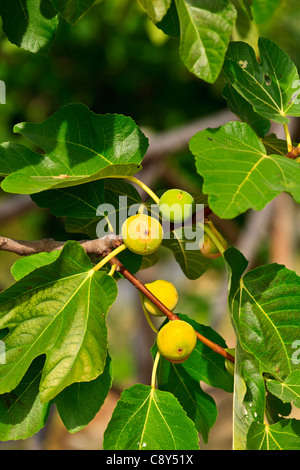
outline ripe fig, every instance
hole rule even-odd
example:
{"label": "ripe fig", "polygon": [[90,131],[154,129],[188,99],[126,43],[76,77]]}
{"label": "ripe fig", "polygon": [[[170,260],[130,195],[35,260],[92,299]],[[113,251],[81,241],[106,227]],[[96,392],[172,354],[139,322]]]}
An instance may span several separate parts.
{"label": "ripe fig", "polygon": [[128,218],[124,223],[121,230],[123,241],[126,247],[133,252],[140,255],[149,255],[155,252],[161,244],[163,237],[163,228],[158,220],[147,215],[139,213]]}
{"label": "ripe fig", "polygon": [[179,320],[173,320],[175,321],[170,321],[159,330],[157,337],[157,346],[159,351],[169,362],[176,363],[181,363],[187,359],[195,348],[197,341],[196,333],[193,327],[187,322]]}
{"label": "ripe fig", "polygon": [[179,189],[172,189],[166,191],[161,197],[159,201],[159,209],[162,216],[163,220],[169,221],[175,223],[181,223],[186,220],[190,218],[194,212],[195,204],[193,197],[187,192]]}
{"label": "ripe fig", "polygon": [[[146,284],[145,285],[149,291],[157,297],[169,310],[173,311],[177,304],[178,300],[178,295],[177,291],[175,287],[171,282],[163,280],[156,280],[156,281]],[[151,301],[143,294],[142,300],[146,311],[152,315],[159,317],[165,314]]]}

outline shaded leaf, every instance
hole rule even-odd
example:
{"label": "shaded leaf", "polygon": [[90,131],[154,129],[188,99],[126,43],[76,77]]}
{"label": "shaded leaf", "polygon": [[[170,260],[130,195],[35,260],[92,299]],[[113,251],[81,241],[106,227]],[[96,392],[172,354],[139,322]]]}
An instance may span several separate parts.
{"label": "shaded leaf", "polygon": [[1,441],[26,439],[39,431],[46,423],[48,416],[50,407],[49,403],[41,403],[39,393],[39,384],[41,377],[45,357],[41,356],[34,360],[20,383],[13,391],[0,395],[0,437]]}
{"label": "shaded leaf", "polygon": [[69,22],[75,24],[92,6],[96,0],[51,0],[53,5],[61,16]]}
{"label": "shaded leaf", "polygon": [[50,0],[32,0],[28,1],[18,0],[0,0],[0,14],[3,22],[2,26],[4,31],[10,42],[20,47],[33,53],[47,54],[52,46],[58,22],[57,13]]}
{"label": "shaded leaf", "polygon": [[103,373],[95,379],[89,382],[74,383],[63,390],[54,400],[59,414],[68,432],[74,433],[85,427],[95,416],[98,412],[103,404],[112,385],[111,359],[108,354],[106,361],[106,364]]}
{"label": "shaded leaf", "polygon": [[[254,111],[250,103],[246,100],[228,83],[227,83],[224,88],[222,93],[227,102],[229,109],[238,117],[244,122],[246,122],[255,132],[259,137],[263,137],[269,132],[271,124],[269,120],[263,117]],[[286,148],[286,142],[285,145]]]}
{"label": "shaded leaf", "polygon": [[213,2],[207,2],[207,0],[176,0],[176,5],[180,23],[180,54],[183,61],[189,71],[207,82],[212,83],[216,80],[221,70],[229,40],[236,20],[236,11],[233,5],[226,0],[216,0]]}
{"label": "shaded leaf", "polygon": [[50,189],[68,187],[104,178],[131,175],[140,170],[140,163],[148,146],[148,141],[131,118],[114,114],[98,115],[90,111],[86,106],[79,104],[71,104],[62,107],[49,118],[40,124],[22,123],[15,126],[14,131],[22,134],[41,148],[46,151],[46,155],[40,155],[29,150],[25,146],[14,144],[2,144],[0,148],[0,176],[7,176],[2,183],[2,188],[6,191],[11,192],[32,194]]}

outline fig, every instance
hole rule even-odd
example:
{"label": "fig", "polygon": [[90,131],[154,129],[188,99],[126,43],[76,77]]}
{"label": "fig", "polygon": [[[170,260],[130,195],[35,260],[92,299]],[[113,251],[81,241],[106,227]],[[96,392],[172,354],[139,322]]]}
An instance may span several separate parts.
{"label": "fig", "polygon": [[[203,245],[201,246],[200,251],[205,257],[211,259],[215,259],[221,256],[221,253],[215,244],[211,239],[205,232],[204,234]],[[219,240],[221,245],[223,246],[224,250],[227,248],[227,242],[222,236],[215,228],[215,227],[211,225],[210,227]]]}
{"label": "fig", "polygon": [[186,220],[190,219],[194,211],[195,203],[193,198],[188,192],[178,189],[170,189],[165,192],[161,197],[159,201],[159,208],[162,218],[167,221],[175,223],[181,223]]}
{"label": "fig", "polygon": [[164,358],[170,362],[175,363],[181,363],[187,359],[195,348],[197,341],[196,333],[193,327],[187,322],[180,320],[173,320],[165,324],[159,331],[157,337],[157,346],[159,351]]}
{"label": "fig", "polygon": [[[178,300],[178,293],[175,287],[171,282],[164,280],[156,280],[156,281],[146,284],[145,285],[149,291],[163,303],[169,310],[173,311],[177,304]],[[164,315],[164,313],[150,300],[144,295],[143,295],[142,299],[144,307],[149,314],[159,317]]]}
{"label": "fig", "polygon": [[145,214],[141,214],[139,213],[127,219],[122,226],[121,233],[125,246],[132,252],[143,256],[152,254],[160,247],[163,237],[163,230],[160,222],[156,219]]}

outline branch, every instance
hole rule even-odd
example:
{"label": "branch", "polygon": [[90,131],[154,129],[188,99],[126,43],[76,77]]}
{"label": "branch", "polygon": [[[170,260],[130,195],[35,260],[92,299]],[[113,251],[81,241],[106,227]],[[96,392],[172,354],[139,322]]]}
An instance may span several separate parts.
{"label": "branch", "polygon": [[[0,236],[0,250],[12,252],[22,256],[26,256],[43,252],[49,252],[62,249],[66,242],[56,241],[51,238],[47,238],[36,241],[28,241],[16,240]],[[122,241],[120,237],[115,235],[109,235],[100,239],[78,241],[83,247],[87,254],[92,254],[105,256],[115,248],[121,245]]]}

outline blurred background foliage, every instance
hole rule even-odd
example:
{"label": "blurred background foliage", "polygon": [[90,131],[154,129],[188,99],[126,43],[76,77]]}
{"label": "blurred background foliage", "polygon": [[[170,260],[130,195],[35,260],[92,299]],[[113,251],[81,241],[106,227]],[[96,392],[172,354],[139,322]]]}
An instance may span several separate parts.
{"label": "blurred background foliage", "polygon": [[[13,126],[20,121],[42,121],[64,104],[81,101],[96,113],[117,113],[131,116],[139,126],[149,133],[159,133],[224,109],[226,104],[222,96],[223,80],[222,76],[211,86],[200,80],[187,71],[179,57],[179,40],[168,37],[151,23],[135,0],[99,0],[89,12],[73,27],[61,18],[52,50],[47,57],[27,52],[11,44],[2,33],[0,44],[0,79],[6,83],[7,90],[6,105],[0,105],[0,130],[1,142],[14,141],[30,146],[29,142],[12,132]],[[139,298],[134,288],[125,281],[119,281],[120,294],[108,317],[111,354],[114,360],[115,397],[122,388],[138,381],[148,383],[150,379],[151,358],[148,347],[154,343],[153,332],[148,329],[139,304]],[[188,281],[167,251],[162,250],[162,260],[157,265],[142,272],[140,278],[146,282],[159,278],[172,280],[178,289],[180,298],[177,312],[187,313],[199,322],[212,325],[212,311],[219,308],[217,303],[224,300],[224,266],[222,260],[216,260],[207,273],[197,281]],[[273,16],[259,26],[250,22],[240,0],[233,0],[239,11],[238,22],[232,39],[249,41],[254,46],[258,35],[270,38],[289,54],[300,69],[300,5],[298,0],[283,0]],[[12,216],[1,223],[1,235],[18,239],[32,240],[50,236],[58,240],[67,240],[71,235],[65,232],[63,220],[52,217],[47,210],[32,207],[16,217]],[[81,440],[75,436],[60,438],[64,433],[56,414],[49,425],[57,437],[56,441],[51,433],[46,438],[46,448],[98,448],[101,438],[98,424],[95,437],[93,424],[88,426],[89,431],[81,431]],[[196,176],[192,155],[186,150],[164,157],[175,177],[173,184],[201,190],[201,179]],[[205,448],[230,448],[230,397],[219,396],[217,391],[216,400],[228,406],[219,414],[223,429],[217,427],[211,432],[214,437]],[[0,290],[14,282],[9,269],[18,256],[0,251]],[[245,223],[245,215],[223,227],[231,243],[236,240]],[[228,319],[225,315],[218,322],[217,329],[228,341],[228,347],[234,347],[234,337]],[[172,187],[170,174],[160,175],[151,182],[154,188]],[[266,240],[257,254],[256,263],[261,264],[269,260],[268,245]],[[113,395],[102,412],[104,423],[108,421],[110,400],[115,404]],[[0,192],[0,208],[11,196]],[[29,440],[28,448],[39,448],[38,440]],[[8,443],[3,448],[14,448],[16,444]],[[19,448],[26,447],[26,443],[16,443]],[[222,309],[226,311],[226,299]]]}

